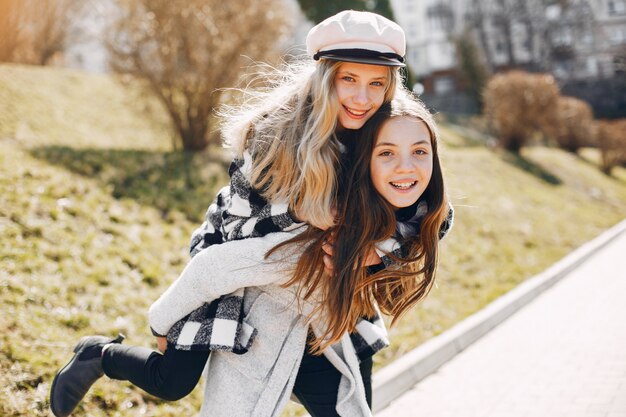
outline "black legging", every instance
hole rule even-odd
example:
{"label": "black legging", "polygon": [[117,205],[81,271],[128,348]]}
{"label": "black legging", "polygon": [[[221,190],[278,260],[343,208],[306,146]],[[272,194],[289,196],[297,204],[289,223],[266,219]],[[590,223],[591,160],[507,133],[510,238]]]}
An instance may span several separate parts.
{"label": "black legging", "polygon": [[[293,390],[293,392],[312,417],[332,417],[337,416],[336,407],[339,383],[341,378],[341,374],[328,360],[324,355],[316,356],[310,354],[306,348],[298,373]],[[367,402],[371,410],[372,396],[371,382],[372,366],[373,362],[371,357],[360,363],[360,371],[363,381]]]}
{"label": "black legging", "polygon": [[[114,379],[127,380],[148,393],[162,399],[170,401],[178,400],[189,394],[197,384],[209,355],[209,351],[190,351],[176,350],[170,344],[164,355],[146,348],[115,344],[109,346],[103,355],[102,364],[105,374]],[[313,417],[327,417],[337,416],[335,409],[340,378],[340,372],[323,356],[312,356],[306,348],[296,379],[293,392],[311,415]],[[371,409],[371,381],[372,359],[368,358],[361,363],[360,368],[368,404]]]}
{"label": "black legging", "polygon": [[121,380],[127,380],[148,393],[164,400],[173,401],[181,399],[190,393],[197,384],[199,380],[209,355],[210,351],[191,351],[177,350],[170,344],[163,355],[148,348],[115,344],[108,346],[102,357],[102,366],[105,374],[111,378]]}

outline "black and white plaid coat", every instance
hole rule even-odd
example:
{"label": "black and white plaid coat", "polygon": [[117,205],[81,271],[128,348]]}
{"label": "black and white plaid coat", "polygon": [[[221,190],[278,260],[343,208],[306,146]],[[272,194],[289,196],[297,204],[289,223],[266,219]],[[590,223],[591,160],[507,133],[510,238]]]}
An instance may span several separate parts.
{"label": "black and white plaid coat", "polygon": [[[229,185],[221,189],[207,211],[204,223],[193,233],[190,248],[191,257],[213,244],[251,237],[260,237],[270,233],[291,230],[301,226],[289,212],[287,203],[270,203],[251,187],[249,179],[251,167],[251,155],[245,151],[243,157],[234,159],[229,170],[231,181]],[[167,339],[176,349],[187,350],[222,350],[242,354],[247,352],[254,340],[256,330],[243,321],[243,306],[244,288],[203,306],[176,323],[167,334]],[[387,334],[380,312],[377,317],[361,319],[356,326],[356,331],[351,337],[357,353],[362,360],[389,345]],[[404,221],[398,232],[403,237],[415,235],[419,229],[419,222],[427,210],[424,204],[413,206],[413,211]],[[403,248],[392,238],[377,247],[385,266],[392,264],[391,258],[384,255],[390,252],[397,256],[403,256]],[[442,237],[452,225],[453,213],[451,208],[448,218],[442,229]]]}

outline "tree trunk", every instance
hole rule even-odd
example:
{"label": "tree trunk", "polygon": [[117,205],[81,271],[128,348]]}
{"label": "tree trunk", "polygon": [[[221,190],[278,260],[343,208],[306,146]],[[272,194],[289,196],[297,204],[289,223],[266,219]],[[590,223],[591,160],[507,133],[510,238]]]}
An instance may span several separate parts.
{"label": "tree trunk", "polygon": [[524,138],[518,135],[516,135],[508,137],[506,141],[504,141],[505,145],[505,149],[517,155],[519,155],[522,147],[524,143]]}

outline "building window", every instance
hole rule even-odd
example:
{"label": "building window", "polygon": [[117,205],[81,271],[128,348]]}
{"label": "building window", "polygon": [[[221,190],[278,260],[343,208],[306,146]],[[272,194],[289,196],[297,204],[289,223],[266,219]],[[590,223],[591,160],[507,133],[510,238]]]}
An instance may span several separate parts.
{"label": "building window", "polygon": [[624,0],[609,0],[608,3],[608,10],[609,14],[614,15],[618,15],[625,14],[626,12],[626,1]]}
{"label": "building window", "polygon": [[530,31],[526,24],[521,23],[517,22],[513,22],[512,29],[512,35],[515,43],[521,52],[527,53],[530,51],[531,47]]}
{"label": "building window", "polygon": [[424,63],[420,62],[420,54],[418,50],[417,49],[413,49],[410,53],[411,61],[417,64],[418,65],[424,65]]}
{"label": "building window", "polygon": [[622,74],[626,72],[626,57],[622,56],[615,56],[613,59],[613,66],[615,73],[620,73]]}
{"label": "building window", "polygon": [[587,74],[591,77],[597,77],[598,73],[598,64],[595,58],[593,57],[588,57],[586,60],[586,68]]}
{"label": "building window", "polygon": [[563,46],[567,46],[572,44],[573,40],[572,35],[571,28],[567,27],[561,27],[556,29],[553,35],[553,41],[555,45]]}
{"label": "building window", "polygon": [[623,42],[624,38],[621,28],[617,27],[613,27],[608,30],[607,29],[608,35],[609,44],[614,45],[619,45]]}
{"label": "building window", "polygon": [[583,32],[581,40],[583,44],[588,45],[594,44],[593,43],[593,34],[590,29],[585,28]]}
{"label": "building window", "polygon": [[427,16],[431,30],[441,30],[446,32],[451,31],[454,21],[453,11],[451,9],[448,5],[442,3],[438,3],[434,5],[427,8]]}
{"label": "building window", "polygon": [[613,77],[614,73],[615,73],[614,68],[613,62],[607,61],[603,62],[601,62],[599,66],[601,77],[605,78],[609,78]]}
{"label": "building window", "polygon": [[506,42],[504,32],[501,28],[497,27],[499,28],[494,28],[492,40],[493,40],[494,49],[496,54],[502,54],[506,52]]}

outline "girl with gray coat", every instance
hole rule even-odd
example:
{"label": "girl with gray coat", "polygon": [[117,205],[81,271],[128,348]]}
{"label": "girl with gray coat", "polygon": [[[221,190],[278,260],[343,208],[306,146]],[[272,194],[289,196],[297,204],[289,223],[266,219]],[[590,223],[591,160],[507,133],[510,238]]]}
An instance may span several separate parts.
{"label": "girl with gray coat", "polygon": [[[403,103],[394,102],[395,108],[386,105],[367,123],[359,140],[349,143],[349,165],[340,177],[337,204],[337,224],[326,230],[310,227],[287,233],[274,233],[264,237],[222,244],[203,251],[192,260],[179,278],[150,308],[150,323],[153,328],[169,331],[175,321],[206,300],[211,300],[239,286],[247,286],[244,301],[245,321],[259,331],[249,352],[238,357],[231,352],[214,352],[210,359],[201,416],[279,416],[296,383],[304,349],[323,355],[339,373],[340,377],[331,414],[318,415],[370,416],[371,412],[361,375],[359,357],[349,334],[359,327],[358,318],[378,312],[376,302],[395,320],[427,294],[434,280],[438,242],[447,227],[448,208],[437,147],[438,133],[428,111],[417,101],[409,100]],[[396,259],[396,266],[379,272],[367,271],[364,254],[371,243],[388,242],[390,238],[409,248],[402,258]],[[332,275],[323,267],[321,246],[332,236],[334,243]],[[233,280],[226,284],[219,276],[227,274]],[[258,253],[268,253],[264,259],[254,259]],[[222,271],[218,265],[237,265]],[[417,237],[415,228],[422,229]]]}
{"label": "girl with gray coat", "polygon": [[[273,415],[281,408],[292,389],[313,415],[367,415],[371,401],[371,355],[389,343],[374,303],[353,310],[359,314],[333,319],[308,331],[313,316],[319,318],[326,307],[311,295],[276,285],[297,276],[287,272],[292,265],[308,276],[301,263],[303,222],[312,226],[306,230],[329,230],[335,222],[332,207],[337,199],[339,162],[355,130],[359,129],[393,96],[407,95],[396,81],[404,52],[404,38],[398,26],[379,16],[360,12],[347,12],[328,19],[310,32],[307,43],[318,62],[291,73],[291,82],[284,83],[261,98],[262,106],[238,119],[231,117],[227,137],[239,153],[231,167],[231,184],[220,192],[207,214],[207,221],[192,240],[192,260],[179,279],[150,310],[150,321],[156,336],[168,335],[167,351],[162,355],[147,349],[119,345],[119,341],[96,336],[84,339],[75,347],[76,356],[56,375],[51,392],[51,408],[56,416],[68,416],[103,372],[112,378],[129,380],[148,392],[165,399],[179,399],[194,387],[211,350],[211,363],[202,415]],[[306,348],[308,339],[330,366],[335,383],[311,385],[331,385],[331,394],[321,395],[326,400],[317,404],[318,392],[305,392],[307,377],[305,364],[318,359]],[[360,267],[382,255],[383,268],[412,253],[410,243],[379,238],[376,251],[372,246],[373,240],[360,247]],[[228,363],[251,370],[252,380],[245,383],[246,389],[238,393],[237,376]],[[289,238],[295,240],[266,261],[261,259],[267,250]],[[343,270],[346,260],[332,256],[336,271]],[[318,244],[315,265],[323,265],[323,249]],[[209,375],[224,375],[233,381],[216,383]],[[422,206],[411,218],[426,216]],[[302,303],[294,302],[294,291],[299,297]]]}

